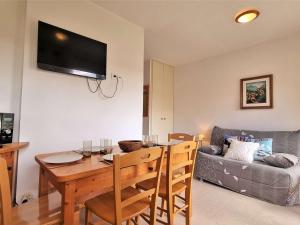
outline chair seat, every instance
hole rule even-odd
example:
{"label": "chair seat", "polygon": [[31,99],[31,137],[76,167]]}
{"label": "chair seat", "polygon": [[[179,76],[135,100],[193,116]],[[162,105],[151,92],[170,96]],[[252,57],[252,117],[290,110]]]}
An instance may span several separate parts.
{"label": "chair seat", "polygon": [[[115,211],[114,192],[110,192],[99,196],[87,201],[85,204],[87,208],[99,217],[108,222],[112,224],[115,224]],[[133,204],[126,207],[122,209],[122,221],[126,221],[131,218],[136,216],[148,209],[150,205],[150,201],[147,197],[138,201]],[[129,187],[123,190],[122,191],[122,201],[133,196],[137,195],[140,191],[132,187]]]}
{"label": "chair seat", "polygon": [[27,224],[34,225],[51,225],[62,224],[61,209],[61,196],[57,191],[46,196],[33,200],[29,202],[16,207],[12,208],[12,221],[13,225],[29,225]]}
{"label": "chair seat", "polygon": [[[163,198],[166,198],[167,194],[167,184],[166,177],[164,176],[162,176],[160,182],[160,186],[158,195]],[[180,182],[173,185],[173,187],[172,194],[175,195],[179,193],[180,193],[186,189],[186,185],[184,182]],[[137,187],[141,189],[146,190],[153,188],[154,182],[153,184],[153,180],[147,180],[138,184]]]}

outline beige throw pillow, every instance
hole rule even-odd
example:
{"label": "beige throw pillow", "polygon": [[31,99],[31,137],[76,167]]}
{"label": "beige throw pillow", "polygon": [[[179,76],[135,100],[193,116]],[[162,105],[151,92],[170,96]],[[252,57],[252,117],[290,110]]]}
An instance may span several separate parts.
{"label": "beige throw pillow", "polygon": [[225,158],[241,161],[247,162],[249,163],[253,162],[254,158],[254,154],[259,148],[259,143],[248,142],[244,142],[236,140],[232,140],[230,147],[224,157]]}

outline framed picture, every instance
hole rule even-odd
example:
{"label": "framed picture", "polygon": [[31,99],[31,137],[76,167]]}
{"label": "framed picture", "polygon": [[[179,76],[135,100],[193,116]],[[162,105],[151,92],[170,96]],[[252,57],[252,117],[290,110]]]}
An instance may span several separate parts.
{"label": "framed picture", "polygon": [[273,108],[273,76],[271,73],[270,75],[266,75],[248,78],[242,79],[240,81],[240,108],[243,109],[260,109]]}

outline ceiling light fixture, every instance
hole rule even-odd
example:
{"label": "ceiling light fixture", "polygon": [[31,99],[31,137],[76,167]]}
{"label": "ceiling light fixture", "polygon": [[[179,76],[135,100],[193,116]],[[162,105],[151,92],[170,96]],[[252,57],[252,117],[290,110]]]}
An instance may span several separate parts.
{"label": "ceiling light fixture", "polygon": [[254,9],[246,9],[248,10],[244,10],[238,13],[235,17],[235,22],[240,23],[247,23],[252,21],[257,18],[260,14],[258,10]]}

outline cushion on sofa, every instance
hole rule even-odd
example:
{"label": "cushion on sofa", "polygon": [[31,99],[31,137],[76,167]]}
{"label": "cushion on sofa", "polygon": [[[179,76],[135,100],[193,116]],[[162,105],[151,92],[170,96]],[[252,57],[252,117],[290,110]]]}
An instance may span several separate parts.
{"label": "cushion on sofa", "polygon": [[218,146],[212,145],[208,145],[210,146],[204,146],[200,148],[199,147],[199,151],[200,151],[207,154],[214,155],[220,155],[222,152],[222,148]]}
{"label": "cushion on sofa", "polygon": [[222,152],[223,157],[227,152],[230,146],[230,145],[233,140],[238,140],[238,136],[225,135],[224,138],[224,140]]}
{"label": "cushion on sofa", "polygon": [[242,161],[250,163],[253,162],[254,158],[254,154],[259,148],[259,143],[249,142],[245,142],[236,140],[232,140],[232,141],[229,148],[227,153],[225,154],[224,158]]}
{"label": "cushion on sofa", "polygon": [[288,168],[297,165],[298,161],[299,161],[298,157],[294,155],[283,153],[275,153],[275,154],[268,156],[264,158],[264,162],[265,162],[269,165],[282,168]]}
{"label": "cushion on sofa", "polygon": [[261,139],[253,139],[252,142],[259,143],[259,149],[255,152],[254,156],[254,160],[263,161],[264,157],[266,157],[272,155],[272,147],[273,139],[271,138],[263,138]]}

